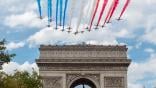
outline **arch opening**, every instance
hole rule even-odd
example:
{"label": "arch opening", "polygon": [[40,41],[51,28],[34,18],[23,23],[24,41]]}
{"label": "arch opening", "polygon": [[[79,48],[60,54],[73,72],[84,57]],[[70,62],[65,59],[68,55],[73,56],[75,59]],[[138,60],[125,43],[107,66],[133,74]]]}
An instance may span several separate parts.
{"label": "arch opening", "polygon": [[85,78],[81,78],[75,81],[71,84],[70,88],[96,88],[95,84],[90,80]]}

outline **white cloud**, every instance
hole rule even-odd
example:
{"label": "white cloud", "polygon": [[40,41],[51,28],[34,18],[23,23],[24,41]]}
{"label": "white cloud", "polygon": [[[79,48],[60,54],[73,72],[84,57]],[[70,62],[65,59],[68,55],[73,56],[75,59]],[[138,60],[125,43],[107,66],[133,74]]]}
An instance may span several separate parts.
{"label": "white cloud", "polygon": [[73,43],[75,44],[83,42],[93,43],[93,40],[95,45],[95,43],[98,44],[118,44],[113,34],[110,30],[103,30],[87,32],[87,31],[83,34],[74,35],[73,33],[71,34],[66,33],[68,32],[62,32],[59,30],[55,30],[51,28],[47,28],[43,29],[33,35],[28,38],[28,42],[31,44],[58,44],[59,42],[60,41],[66,44],[73,44]]}
{"label": "white cloud", "polygon": [[145,33],[145,35],[143,35],[141,39],[145,42],[149,42],[153,44],[156,44],[156,38],[155,37],[156,33],[156,29],[152,29],[154,30],[151,30]]}
{"label": "white cloud", "polygon": [[131,35],[128,29],[121,29],[121,30],[114,32],[114,35],[119,38],[130,38],[134,37],[132,33]]}
{"label": "white cloud", "polygon": [[18,64],[17,62],[11,62],[7,64],[6,62],[2,67],[3,67],[2,71],[8,74],[14,74],[16,70],[17,71],[29,71],[27,72],[32,73],[33,69],[34,70],[37,72],[39,72],[39,70],[36,64],[36,63],[29,64],[31,63],[27,62],[26,62],[22,64]]}
{"label": "white cloud", "polygon": [[[155,44],[156,44],[156,38],[155,40],[154,35],[156,35],[156,30],[155,32],[156,27],[155,24],[156,22],[155,17],[156,19],[156,14],[154,8],[156,8],[155,3],[155,1],[153,0],[143,0],[145,1],[139,0],[131,0],[131,2],[127,10],[123,16],[123,18],[124,20],[113,25],[114,26],[114,30],[120,30],[124,28],[126,29],[126,31],[121,31],[121,33],[125,34],[122,38],[129,36],[133,36],[128,38],[134,38],[140,42],[149,42]],[[123,0],[119,1],[122,2],[122,1]],[[117,25],[119,26],[116,26]],[[115,32],[116,34],[116,31]],[[127,34],[126,32],[127,31]]]}
{"label": "white cloud", "polygon": [[138,49],[142,46],[142,42],[140,42],[136,44],[135,47],[137,49]]}
{"label": "white cloud", "polygon": [[0,0],[1,3],[0,4],[1,7],[4,7],[2,8],[0,8],[2,12],[7,13],[11,13],[9,12],[14,13],[19,13],[32,10],[35,10],[37,5],[36,4],[35,0],[30,1],[22,0],[24,1],[18,0],[10,0],[12,1],[8,0]]}
{"label": "white cloud", "polygon": [[22,26],[23,27],[42,27],[43,26],[41,21],[38,17],[37,19],[37,14],[32,11],[28,12],[26,12],[22,14],[13,14],[11,15],[6,17],[5,21],[5,25],[12,27]]}
{"label": "white cloud", "polygon": [[23,47],[25,44],[24,42],[20,42],[16,43],[15,42],[11,42],[6,45],[7,49],[7,50],[11,50]]}
{"label": "white cloud", "polygon": [[155,50],[151,48],[147,48],[146,47],[145,52],[152,53],[156,52],[155,51]]}
{"label": "white cloud", "polygon": [[[139,85],[142,83],[138,84],[136,83],[138,83],[138,81],[142,80],[147,81],[151,79],[145,79],[148,78],[152,78],[150,77],[155,78],[156,78],[156,63],[155,65],[156,61],[156,54],[151,54],[150,58],[146,61],[138,63],[134,62],[133,61],[129,68],[128,73],[128,80],[130,84],[134,84],[135,85],[136,84],[137,85]],[[141,84],[143,85],[145,85],[145,84]]]}
{"label": "white cloud", "polygon": [[139,84],[133,84],[129,83],[128,86],[128,88],[144,88],[143,85]]}

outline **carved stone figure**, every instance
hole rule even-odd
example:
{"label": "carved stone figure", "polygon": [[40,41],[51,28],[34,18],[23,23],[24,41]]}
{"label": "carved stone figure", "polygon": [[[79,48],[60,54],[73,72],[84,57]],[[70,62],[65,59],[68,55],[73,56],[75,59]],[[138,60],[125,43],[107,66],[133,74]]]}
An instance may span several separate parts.
{"label": "carved stone figure", "polygon": [[43,84],[45,85],[42,85],[46,87],[44,88],[62,88],[62,77],[59,77],[55,76],[53,77],[47,77],[43,78]]}

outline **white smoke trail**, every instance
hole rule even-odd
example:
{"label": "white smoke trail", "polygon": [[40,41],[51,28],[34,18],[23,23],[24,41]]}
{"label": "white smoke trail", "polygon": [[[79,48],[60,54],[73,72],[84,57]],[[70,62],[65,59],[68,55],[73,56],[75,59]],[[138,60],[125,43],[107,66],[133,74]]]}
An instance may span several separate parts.
{"label": "white smoke trail", "polygon": [[85,11],[86,11],[85,16],[86,17],[88,18],[90,16],[91,10],[90,10],[92,3],[93,0],[88,0],[87,3],[87,7]]}
{"label": "white smoke trail", "polygon": [[76,31],[78,32],[79,27],[82,19],[83,17],[85,4],[85,0],[82,0],[81,3],[81,7],[80,5],[81,9],[80,7],[80,13],[77,24]]}
{"label": "white smoke trail", "polygon": [[76,0],[72,0],[71,3],[72,1],[71,6],[71,7],[69,11],[69,27],[71,27],[71,24],[73,16],[74,9],[76,4]]}

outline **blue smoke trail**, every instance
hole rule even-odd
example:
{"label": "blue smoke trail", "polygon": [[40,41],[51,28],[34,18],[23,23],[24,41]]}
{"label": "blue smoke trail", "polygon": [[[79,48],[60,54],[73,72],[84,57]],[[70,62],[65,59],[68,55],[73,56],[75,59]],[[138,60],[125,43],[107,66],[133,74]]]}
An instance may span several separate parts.
{"label": "blue smoke trail", "polygon": [[50,5],[50,10],[49,8],[50,12],[50,23],[52,20],[52,0],[49,1]]}
{"label": "blue smoke trail", "polygon": [[56,30],[57,28],[57,22],[58,10],[59,0],[56,0]]}
{"label": "blue smoke trail", "polygon": [[40,0],[37,0],[37,2],[39,10],[40,19],[42,19],[42,13],[41,8],[41,4]]}
{"label": "blue smoke trail", "polygon": [[63,4],[63,0],[60,0],[60,27],[62,24],[62,12]]}
{"label": "blue smoke trail", "polygon": [[61,31],[64,31],[65,22],[66,12],[68,1],[69,0],[66,0],[65,3],[64,13],[63,18],[63,30]]}
{"label": "blue smoke trail", "polygon": [[47,13],[48,11],[48,28],[50,25],[50,1],[52,0],[47,0],[47,4],[48,8]]}

